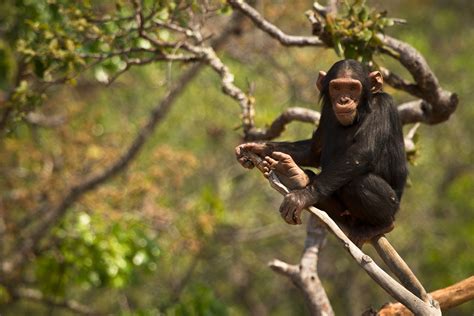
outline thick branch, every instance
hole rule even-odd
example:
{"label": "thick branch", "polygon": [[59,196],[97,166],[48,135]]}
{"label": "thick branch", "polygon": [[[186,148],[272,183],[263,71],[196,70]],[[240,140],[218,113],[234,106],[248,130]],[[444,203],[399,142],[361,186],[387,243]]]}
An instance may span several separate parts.
{"label": "thick branch", "polygon": [[265,32],[285,46],[324,46],[324,44],[318,37],[314,36],[299,36],[287,35],[280,29],[273,24],[269,22],[261,16],[259,12],[242,0],[226,0],[234,9],[238,10],[250,18],[256,26]]}
{"label": "thick branch", "polygon": [[406,263],[383,235],[375,238],[371,240],[373,246],[379,255],[387,265],[390,269],[407,289],[425,302],[429,302],[429,298],[424,288],[421,283],[414,274]]}
{"label": "thick branch", "polygon": [[417,97],[421,98],[423,95],[419,88],[417,84],[413,83],[411,83],[405,80],[398,75],[383,67],[381,67],[380,70],[384,78],[384,81],[394,88],[400,90],[404,91],[408,93]]}
{"label": "thick branch", "polygon": [[299,266],[291,265],[279,260],[274,260],[268,264],[274,271],[288,277],[302,292],[310,310],[311,316],[318,316],[322,315],[329,316],[334,315],[333,311],[326,293],[318,276],[317,267],[319,252],[326,240],[327,229],[312,215],[307,225],[307,233],[304,251]]}
{"label": "thick branch", "polygon": [[[469,301],[474,300],[474,275],[466,279],[448,287],[432,292],[431,295],[439,304],[442,311],[444,311],[460,305]],[[385,305],[379,312],[378,315],[383,316],[411,316],[412,314],[406,307],[399,303],[393,303]]]}
{"label": "thick branch", "polygon": [[379,35],[385,45],[395,52],[388,50],[383,51],[396,59],[409,71],[416,83],[417,89],[414,89],[412,85],[406,83],[401,80],[389,79],[394,85],[416,96],[421,97],[424,101],[424,107],[418,106],[417,110],[422,111],[416,116],[412,116],[419,121],[431,124],[436,124],[447,120],[456,109],[458,102],[458,98],[456,94],[445,90],[440,86],[437,78],[428,65],[424,57],[414,48],[410,45],[392,37],[384,35]]}
{"label": "thick branch", "polygon": [[245,136],[246,140],[250,141],[263,140],[268,140],[273,139],[278,137],[282,134],[285,129],[286,125],[293,121],[297,121],[309,123],[316,125],[319,123],[320,113],[316,111],[305,108],[297,107],[292,107],[287,109],[275,119],[267,129],[256,129],[254,128],[248,131],[248,132]]}

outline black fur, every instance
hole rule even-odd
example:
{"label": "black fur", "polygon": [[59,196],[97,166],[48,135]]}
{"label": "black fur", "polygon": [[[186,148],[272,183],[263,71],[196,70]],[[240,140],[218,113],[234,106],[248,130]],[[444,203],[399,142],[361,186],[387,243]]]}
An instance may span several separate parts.
{"label": "black fur", "polygon": [[[321,167],[321,173],[314,177],[307,189],[313,196],[317,206],[325,210],[334,218],[346,211],[350,212],[352,221],[362,226],[387,226],[392,224],[404,190],[407,174],[402,128],[398,113],[391,96],[382,92],[372,94],[368,69],[356,61],[344,60],[333,65],[324,79],[321,95],[322,111],[320,123],[311,140],[289,143],[273,143],[274,150],[286,152],[291,155],[297,164]],[[328,86],[330,81],[344,73],[350,73],[352,78],[360,80],[363,86],[363,91],[356,118],[351,126],[342,126],[337,120],[333,111],[329,97]]]}

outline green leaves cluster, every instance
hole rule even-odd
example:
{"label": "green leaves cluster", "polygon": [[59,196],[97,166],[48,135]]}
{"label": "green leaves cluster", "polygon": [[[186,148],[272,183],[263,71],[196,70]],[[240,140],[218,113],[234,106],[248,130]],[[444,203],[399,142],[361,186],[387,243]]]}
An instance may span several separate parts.
{"label": "green leaves cluster", "polygon": [[350,59],[354,59],[363,62],[367,62],[371,61],[373,56],[378,50],[383,45],[377,34],[384,33],[385,28],[394,25],[395,20],[387,17],[387,11],[377,12],[365,5],[365,0],[357,0],[350,4],[345,2],[342,8],[340,16],[334,16],[330,14],[326,17],[325,33],[330,35],[329,41],[339,56]]}
{"label": "green leaves cluster", "polygon": [[55,241],[56,247],[43,252],[37,260],[36,269],[36,280],[44,292],[56,295],[62,295],[67,288],[75,284],[87,287],[123,287],[130,281],[137,268],[141,268],[148,272],[156,269],[156,262],[160,254],[160,250],[156,243],[156,236],[144,228],[144,224],[135,218],[129,218],[125,221],[115,221],[111,224],[102,216],[96,215],[92,216],[81,211],[75,218],[67,220],[59,227],[55,231],[52,237]]}
{"label": "green leaves cluster", "polygon": [[[161,53],[175,53],[175,44],[183,39],[155,22],[170,22],[182,26],[187,26],[195,21],[196,17],[206,11],[206,7],[199,0],[150,0],[140,1],[143,25],[140,29],[133,1],[117,0],[113,1],[29,0],[5,0],[0,5],[0,27],[2,38],[0,42],[0,96],[5,94],[11,118],[16,119],[36,106],[44,99],[46,88],[52,84],[75,83],[77,75],[89,68],[93,68],[97,80],[107,84],[112,77],[126,69],[127,61],[133,60],[150,60]],[[161,47],[153,47],[149,41],[141,36],[139,29],[159,41],[169,43]],[[218,8],[222,6],[221,0],[214,0],[207,4]]]}

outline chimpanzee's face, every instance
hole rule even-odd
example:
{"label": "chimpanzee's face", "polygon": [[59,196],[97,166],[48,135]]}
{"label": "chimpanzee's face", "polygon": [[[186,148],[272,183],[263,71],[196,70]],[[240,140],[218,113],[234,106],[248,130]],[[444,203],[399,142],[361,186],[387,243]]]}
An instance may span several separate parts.
{"label": "chimpanzee's face", "polygon": [[352,124],[356,117],[359,104],[362,94],[362,84],[359,80],[353,79],[349,76],[345,75],[338,78],[334,79],[329,82],[329,95],[334,113],[337,119],[341,125],[347,126]]}
{"label": "chimpanzee's face", "polygon": [[[331,78],[326,79],[330,81],[327,84],[327,91],[325,88],[325,82],[327,75],[324,71],[320,71],[318,79],[316,83],[317,87],[321,93],[328,93],[326,96],[330,102],[337,121],[344,126],[348,126],[354,123],[362,97],[365,88],[360,80],[354,78],[353,71],[349,70],[350,71],[345,71]],[[372,94],[380,92],[382,90],[383,78],[379,71],[373,71],[368,76],[370,86],[368,89]],[[361,75],[355,75],[356,77]]]}

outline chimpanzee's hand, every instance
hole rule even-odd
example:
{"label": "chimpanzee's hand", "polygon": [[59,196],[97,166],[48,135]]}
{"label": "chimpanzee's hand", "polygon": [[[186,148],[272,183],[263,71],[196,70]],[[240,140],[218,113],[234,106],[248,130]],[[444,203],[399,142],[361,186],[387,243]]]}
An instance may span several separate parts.
{"label": "chimpanzee's hand", "polygon": [[244,168],[252,169],[254,166],[252,162],[245,156],[245,152],[252,152],[256,154],[262,158],[262,159],[266,156],[270,155],[273,151],[273,147],[269,144],[265,143],[258,143],[252,142],[250,143],[245,143],[240,145],[235,148],[235,154],[238,161]]}
{"label": "chimpanzee's hand", "polygon": [[280,215],[287,223],[292,225],[301,224],[301,214],[303,209],[315,203],[315,198],[309,190],[306,187],[305,189],[297,190],[291,192],[286,195],[285,196],[280,207]]}

